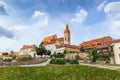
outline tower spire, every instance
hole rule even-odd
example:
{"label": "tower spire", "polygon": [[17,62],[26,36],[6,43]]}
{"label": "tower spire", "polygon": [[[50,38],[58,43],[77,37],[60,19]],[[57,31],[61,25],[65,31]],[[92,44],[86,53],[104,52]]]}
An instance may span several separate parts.
{"label": "tower spire", "polygon": [[66,26],[66,27],[64,31],[64,44],[70,44],[70,31],[67,23]]}
{"label": "tower spire", "polygon": [[66,24],[66,28],[64,32],[65,33],[70,33],[70,31],[68,25],[69,24]]}

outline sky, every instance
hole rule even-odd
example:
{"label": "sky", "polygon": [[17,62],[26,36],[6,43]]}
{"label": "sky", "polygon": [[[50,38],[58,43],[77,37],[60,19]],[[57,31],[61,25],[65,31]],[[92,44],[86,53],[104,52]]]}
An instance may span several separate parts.
{"label": "sky", "polygon": [[0,52],[5,51],[11,51],[11,50],[15,51],[19,51],[20,48],[24,45],[30,45],[34,44],[39,45],[43,38],[50,35],[55,34],[59,37],[65,36],[64,35],[64,30],[67,23],[71,32],[71,44],[78,45],[83,42],[86,41],[106,36],[110,36],[114,39],[120,39],[120,0],[0,0]]}

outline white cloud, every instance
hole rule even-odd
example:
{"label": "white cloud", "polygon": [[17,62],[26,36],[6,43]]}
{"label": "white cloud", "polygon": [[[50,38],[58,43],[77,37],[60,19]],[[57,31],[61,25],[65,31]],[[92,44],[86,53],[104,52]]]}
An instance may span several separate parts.
{"label": "white cloud", "polygon": [[111,2],[107,4],[104,9],[104,12],[108,14],[113,13],[119,13],[120,11],[120,2]]}
{"label": "white cloud", "polygon": [[98,13],[99,12],[103,9],[104,9],[105,5],[107,2],[108,1],[103,1],[97,8]]}
{"label": "white cloud", "polygon": [[88,14],[86,10],[82,9],[80,9],[79,12],[76,13],[74,18],[71,19],[71,22],[75,22],[82,23],[84,21],[85,21],[86,18]]}
{"label": "white cloud", "polygon": [[46,16],[46,13],[39,11],[35,11],[33,17],[41,17]]}
{"label": "white cloud", "polygon": [[0,6],[4,7],[5,8],[9,7],[8,6],[6,3],[1,0],[0,1]]}
{"label": "white cloud", "polygon": [[47,26],[48,25],[48,21],[49,15],[47,13],[39,11],[35,11],[33,15],[32,16],[31,20],[34,21],[32,20],[37,21],[34,25],[36,26],[40,24],[40,26]]}

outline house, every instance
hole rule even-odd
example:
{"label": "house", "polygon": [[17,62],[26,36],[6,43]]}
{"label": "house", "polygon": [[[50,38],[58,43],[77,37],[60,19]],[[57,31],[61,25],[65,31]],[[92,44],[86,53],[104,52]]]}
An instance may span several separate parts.
{"label": "house", "polygon": [[120,64],[120,39],[116,39],[118,40],[113,40],[112,44],[110,45],[113,47],[114,59],[115,59],[114,62],[116,64]]}
{"label": "house", "polygon": [[20,50],[18,54],[20,55],[18,56],[26,56],[30,55],[32,57],[36,56],[36,45],[23,45],[23,46]]}
{"label": "house", "polygon": [[113,40],[110,36],[107,36],[100,38],[88,41],[84,42],[79,45],[79,49],[81,47],[83,47],[85,51],[89,51],[87,50],[95,48],[98,50],[98,53],[107,54],[108,54],[109,50],[109,48]]}
{"label": "house", "polygon": [[66,50],[70,52],[78,52],[79,51],[77,46],[73,45],[71,45],[71,37],[69,36],[71,36],[68,24],[67,24],[65,29],[64,32],[64,37],[57,37],[57,35],[53,34],[55,35],[52,35],[45,37],[42,41],[43,46],[48,50],[52,51],[51,52],[51,54],[58,53],[63,53],[65,49]]}

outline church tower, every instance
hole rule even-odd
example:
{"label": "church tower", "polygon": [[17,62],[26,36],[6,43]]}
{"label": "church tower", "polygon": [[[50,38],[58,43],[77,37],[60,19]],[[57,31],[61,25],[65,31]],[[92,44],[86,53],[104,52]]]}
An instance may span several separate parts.
{"label": "church tower", "polygon": [[66,29],[64,31],[64,44],[70,44],[70,31],[67,23],[66,25]]}

